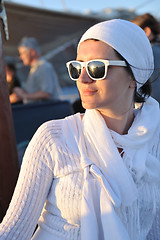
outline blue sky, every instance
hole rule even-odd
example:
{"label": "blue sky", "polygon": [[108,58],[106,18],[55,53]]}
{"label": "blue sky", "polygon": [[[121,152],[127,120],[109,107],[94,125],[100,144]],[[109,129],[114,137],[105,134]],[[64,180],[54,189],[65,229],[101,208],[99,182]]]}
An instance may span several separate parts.
{"label": "blue sky", "polygon": [[89,9],[92,11],[96,11],[94,12],[100,11],[106,8],[121,8],[137,9],[137,14],[142,14],[146,12],[150,12],[152,14],[156,17],[160,19],[160,0],[81,0],[77,1],[73,0],[10,0],[10,2],[15,2],[23,4],[33,5],[36,6],[40,6],[44,8],[47,8],[55,10],[62,11],[65,9],[69,11],[85,13],[84,12]]}

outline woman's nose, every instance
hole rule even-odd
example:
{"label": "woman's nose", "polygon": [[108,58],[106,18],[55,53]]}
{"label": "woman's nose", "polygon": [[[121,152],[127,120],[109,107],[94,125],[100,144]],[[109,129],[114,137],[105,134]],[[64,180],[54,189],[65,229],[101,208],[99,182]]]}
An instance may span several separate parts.
{"label": "woman's nose", "polygon": [[79,82],[88,83],[90,83],[94,81],[89,77],[85,67],[82,68],[84,69],[82,69],[80,77],[78,79]]}

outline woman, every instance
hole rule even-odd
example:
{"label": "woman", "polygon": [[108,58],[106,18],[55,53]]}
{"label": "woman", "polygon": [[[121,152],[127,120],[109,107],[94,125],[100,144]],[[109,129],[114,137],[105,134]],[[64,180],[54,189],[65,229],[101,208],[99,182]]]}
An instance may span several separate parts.
{"label": "woman", "polygon": [[[154,69],[152,49],[148,40],[142,29],[130,22],[123,20],[110,20],[98,24],[92,27],[82,36],[77,49],[77,60],[67,63],[71,79],[76,80],[84,108],[87,109],[84,115],[76,114],[61,120],[49,121],[40,127],[29,144],[24,157],[18,182],[9,208],[0,228],[0,239],[30,239],[38,221],[39,225],[32,239],[37,240],[63,239],[84,240],[122,240],[142,240],[146,239],[159,210],[159,187],[160,181],[159,177],[160,165],[159,159],[160,155],[159,144],[159,123],[160,117],[158,103],[150,97],[145,97],[149,92],[149,87],[146,83]],[[139,101],[139,108],[134,109],[134,100]],[[157,240],[159,235],[156,234]]]}

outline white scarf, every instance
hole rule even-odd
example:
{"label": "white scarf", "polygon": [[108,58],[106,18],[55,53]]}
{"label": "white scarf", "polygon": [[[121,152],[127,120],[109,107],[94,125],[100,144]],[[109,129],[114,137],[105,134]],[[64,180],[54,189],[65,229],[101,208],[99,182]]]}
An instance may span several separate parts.
{"label": "white scarf", "polygon": [[[81,157],[81,163],[84,170],[84,183],[82,195],[81,216],[81,240],[113,240],[117,239],[122,240],[128,240],[129,238],[128,234],[123,224],[115,212],[115,208],[119,208],[121,205],[130,207],[137,198],[137,189],[132,177],[124,163],[111,136],[110,131],[107,127],[102,117],[98,111],[94,110],[86,110],[83,120],[83,127],[80,131],[80,135],[78,144]],[[137,114],[133,124],[127,135],[120,135],[112,133],[118,144],[121,144],[122,147],[130,149],[129,153],[133,155],[132,159],[133,161],[132,166],[135,170],[137,174],[137,179],[141,178],[146,170],[145,165],[148,155],[148,142],[153,140],[154,134],[160,120],[159,107],[158,103],[150,97]],[[157,174],[160,170],[160,163],[154,159],[156,167],[158,167]],[[155,171],[155,167],[152,166],[153,173]]]}

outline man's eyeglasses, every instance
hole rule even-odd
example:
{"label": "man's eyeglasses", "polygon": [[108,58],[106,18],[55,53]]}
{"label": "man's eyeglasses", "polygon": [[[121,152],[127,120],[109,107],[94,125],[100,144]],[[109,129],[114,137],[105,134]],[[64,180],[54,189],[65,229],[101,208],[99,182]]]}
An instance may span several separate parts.
{"label": "man's eyeglasses", "polygon": [[88,75],[92,80],[102,80],[106,78],[107,74],[108,66],[127,66],[126,62],[121,60],[117,61],[109,60],[98,59],[94,59],[86,62],[77,61],[75,60],[67,62],[66,65],[68,69],[69,75],[72,80],[77,81],[81,74],[83,68],[85,67]]}

